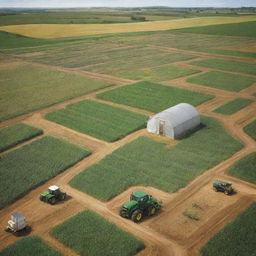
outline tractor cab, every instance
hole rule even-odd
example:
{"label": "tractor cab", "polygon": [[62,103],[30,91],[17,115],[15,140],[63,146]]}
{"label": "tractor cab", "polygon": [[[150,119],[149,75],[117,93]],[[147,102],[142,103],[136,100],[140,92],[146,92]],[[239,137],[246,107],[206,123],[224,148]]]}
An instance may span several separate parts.
{"label": "tractor cab", "polygon": [[60,194],[60,188],[58,186],[54,185],[53,185],[48,188],[48,192],[53,195],[56,196]]}
{"label": "tractor cab", "polygon": [[137,191],[133,193],[132,193],[130,197],[131,202],[132,200],[142,204],[147,202],[152,196],[144,193],[145,192]]}

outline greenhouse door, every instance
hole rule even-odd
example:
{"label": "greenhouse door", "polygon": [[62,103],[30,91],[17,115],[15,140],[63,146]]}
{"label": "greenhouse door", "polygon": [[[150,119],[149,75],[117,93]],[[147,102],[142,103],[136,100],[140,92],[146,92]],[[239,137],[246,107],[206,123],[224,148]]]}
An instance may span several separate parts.
{"label": "greenhouse door", "polygon": [[165,135],[165,121],[161,120],[159,120],[159,135]]}

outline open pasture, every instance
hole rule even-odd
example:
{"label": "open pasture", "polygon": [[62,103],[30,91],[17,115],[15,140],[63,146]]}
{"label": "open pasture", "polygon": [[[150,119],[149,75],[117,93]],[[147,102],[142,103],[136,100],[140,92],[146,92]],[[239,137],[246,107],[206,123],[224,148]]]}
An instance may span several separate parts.
{"label": "open pasture", "polygon": [[97,95],[97,98],[117,103],[135,107],[143,109],[154,112],[158,112],[163,110],[167,108],[182,102],[186,102],[191,104],[195,106],[200,104],[208,100],[213,98],[213,96],[196,92],[168,86],[163,85],[149,82],[142,82],[144,81],[132,84],[108,91]]}
{"label": "open pasture", "polygon": [[219,89],[238,92],[239,91],[249,87],[254,83],[256,82],[256,78],[252,77],[244,76],[222,72],[215,71],[211,71],[206,73],[195,76],[187,79],[188,82],[207,86]]}
{"label": "open pasture", "polygon": [[0,129],[0,152],[2,152],[22,142],[42,134],[43,132],[42,130],[22,123],[18,123],[14,125]]}
{"label": "open pasture", "polygon": [[148,117],[143,115],[131,112],[127,110],[114,107],[94,101],[89,100],[85,100],[71,105],[68,105],[65,109],[61,109],[47,114],[46,117],[49,120],[86,134],[108,141],[114,141],[119,139],[130,133],[142,128],[145,128]]}
{"label": "open pasture", "polygon": [[169,192],[174,192],[186,185],[197,176],[215,165],[222,160],[226,159],[242,147],[241,143],[229,136],[219,123],[214,119],[202,117],[202,122],[206,127],[199,130],[187,138],[182,140],[174,147],[168,148],[163,144],[147,137],[141,137],[129,143],[113,152],[98,163],[94,164],[77,175],[70,181],[70,185],[75,188],[87,193],[103,201],[109,200],[122,192],[132,186],[151,186]]}
{"label": "open pasture", "polygon": [[0,168],[0,208],[1,208],[27,193],[30,190],[59,174],[91,153],[87,150],[79,147],[62,140],[57,139],[53,137],[45,137],[29,144],[10,152],[1,155]]}
{"label": "open pasture", "polygon": [[241,159],[237,162],[230,168],[229,168],[227,172],[228,174],[239,178],[256,184],[256,168],[255,170],[256,164],[256,152],[254,152],[250,154]]}
{"label": "open pasture", "polygon": [[213,256],[218,255],[220,256],[235,255],[252,256],[255,252],[256,248],[256,244],[253,242],[256,234],[255,225],[256,227],[256,220],[255,215],[256,207],[256,203],[253,203],[232,222],[228,224],[209,241],[203,248],[200,255],[205,256]]}
{"label": "open pasture", "polygon": [[134,255],[141,250],[144,249],[144,243],[138,240],[128,233],[123,231],[115,225],[109,222],[97,214],[91,211],[87,211],[80,212],[80,213],[54,228],[51,232],[56,238],[67,246],[71,248],[75,251],[81,256],[90,255],[96,255],[127,256]]}
{"label": "open pasture", "polygon": [[191,18],[187,18],[172,20],[157,21],[145,22],[127,23],[113,24],[33,24],[19,25],[1,26],[0,30],[12,33],[23,35],[28,37],[39,38],[53,38],[74,37],[94,35],[105,34],[122,33],[133,32],[156,31],[170,30],[190,27],[199,26],[204,26],[216,24],[226,24],[237,22],[242,22],[255,21],[256,19],[254,16],[242,16],[240,17],[209,17]]}
{"label": "open pasture", "polygon": [[244,127],[244,131],[255,140],[256,140],[256,120],[254,120],[254,121]]}
{"label": "open pasture", "polygon": [[24,65],[20,66],[12,66],[8,69],[0,69],[1,94],[0,107],[0,121],[14,117],[35,110],[52,105],[59,102],[78,96],[112,85],[112,83],[106,82],[104,81],[60,71],[45,67],[40,67],[32,65]]}
{"label": "open pasture", "polygon": [[242,109],[247,106],[251,104],[253,101],[249,99],[241,98],[237,98],[223,105],[214,110],[214,112],[226,115],[231,115]]}

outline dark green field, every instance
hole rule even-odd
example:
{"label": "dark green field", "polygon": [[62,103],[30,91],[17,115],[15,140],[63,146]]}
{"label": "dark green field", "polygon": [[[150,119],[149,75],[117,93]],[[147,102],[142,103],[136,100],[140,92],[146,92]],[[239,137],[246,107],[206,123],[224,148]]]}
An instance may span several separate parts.
{"label": "dark green field", "polygon": [[85,100],[68,106],[64,109],[58,110],[47,114],[46,117],[49,120],[86,134],[111,142],[119,139],[130,133],[142,128],[145,128],[148,117],[143,115],[131,112],[130,111],[114,107],[104,104],[89,100]]}
{"label": "dark green field", "polygon": [[62,140],[52,137],[44,137],[20,148],[10,152],[1,155],[0,168],[0,208],[2,208],[6,205],[12,202],[18,198],[24,195],[30,190],[59,174],[79,161],[90,154],[88,150],[79,147]]}
{"label": "dark green field", "polygon": [[22,142],[42,134],[43,132],[42,130],[22,123],[17,123],[15,125],[0,129],[0,152],[2,152]]}
{"label": "dark green field", "polygon": [[189,182],[202,173],[233,154],[237,151],[242,148],[241,143],[229,136],[219,123],[213,119],[203,117],[202,122],[206,127],[199,130],[187,138],[180,141],[178,145],[170,148],[163,144],[147,137],[141,137],[129,143],[113,152],[98,163],[91,166],[76,176],[71,180],[70,185],[75,188],[87,193],[103,201],[109,200],[130,187],[139,185],[144,186],[151,186],[169,192],[174,192],[181,188],[186,186]]}
{"label": "dark green field", "polygon": [[254,121],[244,127],[244,131],[255,140],[256,140],[256,120],[254,120]]}
{"label": "dark green field", "polygon": [[58,240],[74,250],[81,256],[94,255],[124,256],[129,256],[134,255],[141,250],[144,249],[144,244],[138,240],[128,233],[125,232],[119,228],[115,225],[107,221],[96,213],[87,210],[80,213],[54,228],[51,232]]}
{"label": "dark green field", "polygon": [[195,106],[200,104],[208,100],[213,98],[213,96],[193,91],[190,91],[174,87],[148,82],[137,82],[139,83],[132,84],[108,91],[97,95],[97,98],[117,103],[131,106],[147,110],[154,112],[158,112],[175,105],[184,102],[189,103]]}
{"label": "dark green field", "polygon": [[256,203],[254,203],[243,212],[232,222],[226,225],[223,230],[218,233],[205,245],[201,251],[201,256],[229,256],[233,255],[242,256],[251,256],[255,255],[256,248],[256,244],[254,241],[256,234],[256,220],[255,216],[256,208]]}
{"label": "dark green field", "polygon": [[59,252],[58,252],[53,249],[48,245],[40,238],[36,236],[30,236],[21,239],[0,251],[0,256],[60,256],[63,255]]}

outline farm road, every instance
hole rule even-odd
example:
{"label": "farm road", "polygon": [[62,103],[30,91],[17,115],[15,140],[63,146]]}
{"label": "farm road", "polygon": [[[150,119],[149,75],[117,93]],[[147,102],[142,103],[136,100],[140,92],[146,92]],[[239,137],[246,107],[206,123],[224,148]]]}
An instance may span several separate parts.
{"label": "farm road", "polygon": [[[84,209],[91,209],[117,225],[145,242],[146,249],[140,252],[137,256],[163,256],[197,256],[200,249],[207,241],[227,223],[231,221],[256,198],[256,185],[251,184],[229,176],[224,172],[237,161],[249,153],[256,150],[256,142],[243,132],[243,127],[250,122],[255,119],[255,102],[247,107],[228,117],[223,115],[212,112],[217,107],[237,97],[243,97],[255,100],[254,93],[255,85],[239,92],[232,92],[191,84],[184,81],[190,76],[179,78],[169,81],[165,81],[165,84],[214,95],[215,98],[202,104],[197,107],[200,113],[214,117],[221,121],[226,130],[244,143],[244,148],[229,158],[223,161],[198,177],[184,188],[175,193],[169,194],[150,187],[137,187],[130,188],[106,203],[101,202],[94,198],[69,186],[68,182],[77,174],[89,166],[99,161],[118,148],[142,135],[147,135],[146,130],[137,131],[114,143],[108,143],[83,134],[46,120],[42,117],[48,112],[65,107],[69,104],[85,99],[95,99],[95,94],[134,82],[108,76],[80,71],[76,69],[65,69],[65,72],[73,72],[109,81],[115,81],[116,85],[79,97],[55,105],[51,107],[36,111],[1,123],[1,127],[22,121],[43,129],[45,134],[64,138],[75,144],[87,147],[94,153],[45,184],[35,189],[19,200],[1,210],[0,231],[0,249],[20,239],[3,231],[11,212],[23,212],[32,228],[32,234],[39,235],[52,246],[66,255],[77,255],[74,251],[66,247],[51,236],[49,232],[52,227],[64,221]],[[211,218],[189,235],[188,239],[180,241],[169,237],[154,229],[154,223],[163,220],[163,225],[166,217],[171,219],[176,210],[184,204],[192,197],[200,197],[199,192],[202,187],[206,188],[213,179],[225,179],[233,182],[239,193],[239,198],[235,202],[219,211]],[[162,212],[154,218],[146,220],[140,224],[135,224],[118,216],[118,209],[122,203],[128,199],[130,192],[138,188],[153,194],[164,202],[164,207]],[[54,206],[50,206],[39,201],[37,196],[51,184],[58,184],[67,192],[70,197],[67,201]],[[227,59],[227,56],[191,52],[191,54],[204,58],[209,56]],[[142,110],[117,104],[107,103],[128,109],[135,112],[153,114]],[[186,67],[192,67],[187,60],[176,64]],[[214,69],[195,67],[203,72]],[[235,57],[236,60],[244,61],[244,58]],[[180,50],[171,48],[170,51],[180,52]],[[59,69],[59,67],[51,66],[51,68]],[[30,63],[34,65],[42,65],[35,63]],[[105,103],[105,101],[97,100]]]}

